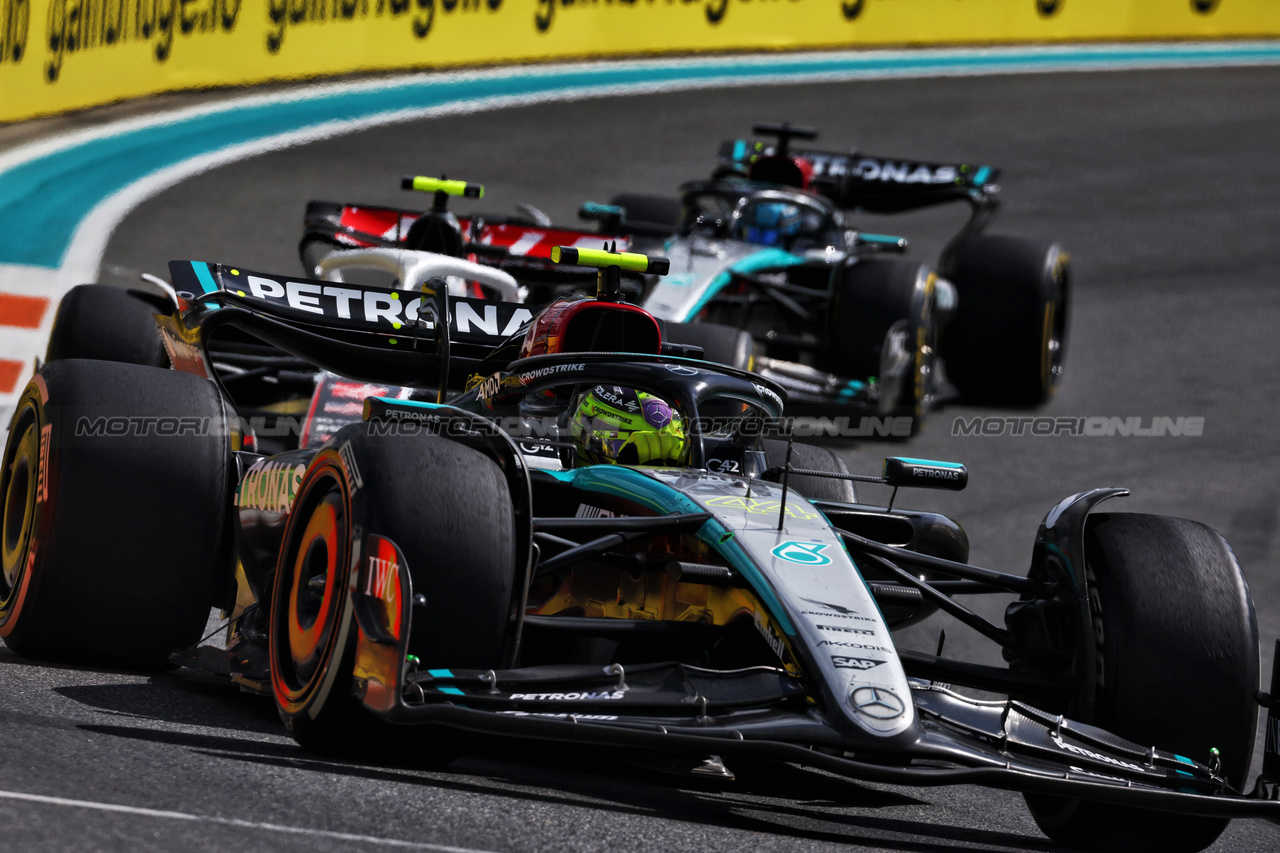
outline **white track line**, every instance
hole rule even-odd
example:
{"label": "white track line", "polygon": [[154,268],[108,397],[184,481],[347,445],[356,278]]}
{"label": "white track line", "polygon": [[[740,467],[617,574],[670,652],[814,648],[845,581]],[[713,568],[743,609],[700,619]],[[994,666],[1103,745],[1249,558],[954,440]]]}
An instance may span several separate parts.
{"label": "white track line", "polygon": [[217,824],[231,827],[316,837],[366,844],[449,853],[491,853],[477,848],[468,848],[306,828],[172,811],[143,808],[117,804],[95,802],[6,791],[0,791],[0,800],[11,800],[85,809],[161,819]]}

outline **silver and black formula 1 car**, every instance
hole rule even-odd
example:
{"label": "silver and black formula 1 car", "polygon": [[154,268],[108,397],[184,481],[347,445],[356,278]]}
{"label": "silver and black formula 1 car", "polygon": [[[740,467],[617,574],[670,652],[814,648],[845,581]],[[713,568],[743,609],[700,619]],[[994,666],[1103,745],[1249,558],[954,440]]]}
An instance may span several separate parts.
{"label": "silver and black formula 1 car", "polygon": [[[1275,731],[1275,701],[1259,690],[1258,634],[1248,587],[1228,544],[1213,530],[1179,518],[1095,511],[1124,489],[1102,488],[1066,497],[1043,518],[1025,574],[971,566],[964,529],[944,515],[858,503],[854,482],[959,490],[969,475],[960,464],[890,457],[879,476],[854,476],[829,451],[768,437],[781,418],[787,392],[765,377],[698,359],[695,350],[665,343],[651,314],[617,300],[619,268],[661,273],[666,259],[562,249],[553,258],[602,267],[597,298],[561,299],[534,315],[524,304],[450,296],[445,280],[405,281],[405,290],[264,274],[215,263],[171,263],[175,303],[151,310],[170,370],[142,364],[150,346],[112,348],[110,335],[67,339],[27,386],[12,420],[0,484],[4,497],[0,635],[11,649],[30,657],[142,667],[182,662],[272,697],[288,729],[305,748],[372,758],[389,749],[445,762],[471,733],[705,758],[791,762],[868,781],[909,785],[978,784],[1020,791],[1050,838],[1072,847],[1193,851],[1211,844],[1231,817],[1280,818],[1280,752],[1271,737],[1257,787],[1245,793],[1260,704]],[[235,410],[245,373],[224,374],[217,337],[232,329],[272,347],[293,371],[303,362],[365,384],[408,387],[408,394],[364,396],[361,417],[319,444],[263,456]],[[683,417],[686,457],[674,468],[580,463],[566,418],[584,392],[617,386],[657,396]],[[997,643],[1009,666],[996,667],[896,649],[893,630],[943,611]],[[1013,593],[1001,626],[965,607],[965,596]],[[212,606],[230,617],[225,645],[195,647]],[[62,306],[58,323],[88,328],[81,299]],[[477,377],[468,391],[444,398],[453,372]]]}
{"label": "silver and black formula 1 car", "polygon": [[[682,185],[679,200],[639,195],[625,197],[630,204],[594,207],[606,230],[626,232],[633,217],[649,229],[664,216],[671,233],[661,252],[672,260],[672,274],[655,282],[641,303],[659,317],[679,323],[702,322],[749,331],[757,351],[754,369],[787,387],[795,404],[854,405],[879,413],[922,417],[943,392],[938,367],[966,402],[1033,407],[1049,400],[1061,381],[1065,361],[1070,287],[1069,257],[1059,244],[984,233],[999,204],[998,169],[986,166],[903,161],[852,152],[830,152],[792,146],[792,141],[817,138],[813,128],[758,123],[753,131],[774,141],[731,140],[722,144],[712,179]],[[896,256],[907,249],[907,238],[859,231],[849,213],[891,213],[958,201],[968,203],[973,213],[944,250],[936,267]]]}
{"label": "silver and black formula 1 car", "polygon": [[[761,124],[756,133],[778,137],[775,145],[740,140],[724,143],[713,179],[682,185],[679,198],[639,194],[619,194],[607,204],[585,203],[579,214],[625,248],[653,250],[672,260],[671,275],[636,281],[628,295],[671,327],[670,337],[704,348],[708,359],[757,372],[786,387],[795,406],[845,409],[873,416],[875,434],[910,435],[939,398],[955,390],[968,402],[1032,407],[1048,401],[1060,383],[1065,360],[1070,288],[1069,256],[1058,244],[982,233],[998,208],[997,168],[961,164],[897,163],[880,158],[791,148],[790,140],[816,137],[809,128]],[[548,255],[554,245],[598,248],[599,235],[552,225],[544,215],[526,205],[521,216],[473,215],[457,219],[444,206],[448,194],[484,195],[482,186],[407,176],[401,186],[435,193],[431,211],[312,201],[307,209],[300,252],[309,275],[324,256],[354,248],[403,246],[474,258],[512,273],[535,302],[548,300]],[[955,201],[969,202],[973,214],[943,253],[937,269],[902,257],[907,239],[858,231],[845,211],[895,212]],[[563,271],[549,280],[564,282]]]}

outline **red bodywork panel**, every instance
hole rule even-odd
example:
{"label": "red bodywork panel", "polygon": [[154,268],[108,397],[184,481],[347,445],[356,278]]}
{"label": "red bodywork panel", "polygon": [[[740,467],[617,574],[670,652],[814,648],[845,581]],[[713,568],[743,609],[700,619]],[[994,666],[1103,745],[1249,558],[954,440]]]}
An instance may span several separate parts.
{"label": "red bodywork panel", "polygon": [[520,351],[520,358],[550,353],[615,351],[659,354],[661,345],[661,332],[658,323],[650,313],[635,305],[591,299],[565,299],[552,302],[537,317],[527,332]]}
{"label": "red bodywork panel", "polygon": [[[543,228],[527,225],[479,222],[478,234],[474,232],[478,220],[460,217],[458,221],[464,234],[473,242],[506,249],[513,258],[521,257],[549,261],[553,246],[600,249],[607,243],[618,242],[617,251],[628,251],[631,242],[626,236],[608,237],[594,232],[560,228]],[[344,205],[332,235],[340,242],[355,247],[369,247],[377,244],[361,237],[371,237],[394,242],[402,242],[420,212],[391,208]]]}

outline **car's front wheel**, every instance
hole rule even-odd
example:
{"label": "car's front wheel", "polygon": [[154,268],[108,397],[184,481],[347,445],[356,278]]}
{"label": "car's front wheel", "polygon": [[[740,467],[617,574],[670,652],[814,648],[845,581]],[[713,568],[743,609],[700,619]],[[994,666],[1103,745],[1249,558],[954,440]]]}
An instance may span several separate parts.
{"label": "car's front wheel", "polygon": [[427,731],[385,726],[365,711],[351,693],[357,627],[348,590],[373,535],[394,543],[405,557],[416,600],[409,632],[409,650],[426,667],[496,668],[500,665],[511,606],[515,569],[514,515],[507,482],[495,462],[478,451],[434,435],[374,435],[363,422],[340,430],[309,464],[287,524],[270,602],[269,649],[273,695],[282,718],[294,738],[306,748],[332,754],[383,754],[408,747],[422,762],[438,763],[455,757],[454,742]]}
{"label": "car's front wheel", "polygon": [[[1086,576],[1090,589],[1092,624],[1082,628],[1098,655],[1095,670],[1083,675],[1093,681],[1066,713],[1134,742],[1153,745],[1207,764],[1217,749],[1226,781],[1238,790],[1244,787],[1251,763],[1258,712],[1259,662],[1257,624],[1248,586],[1231,549],[1218,533],[1196,522],[1154,515],[1102,513],[1090,516],[1086,532]],[[1055,841],[1077,849],[1116,851],[1147,850],[1192,853],[1210,846],[1227,825],[1227,820],[1145,810],[1056,796],[1026,795],[1035,822]]]}

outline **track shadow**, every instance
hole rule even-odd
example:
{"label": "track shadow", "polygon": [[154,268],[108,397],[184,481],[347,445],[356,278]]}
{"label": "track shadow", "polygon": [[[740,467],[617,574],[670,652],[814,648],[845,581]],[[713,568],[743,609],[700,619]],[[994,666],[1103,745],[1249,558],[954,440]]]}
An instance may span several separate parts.
{"label": "track shadow", "polygon": [[283,734],[283,727],[271,701],[263,697],[242,693],[225,682],[214,683],[173,675],[156,675],[141,683],[68,686],[52,687],[52,692],[104,712],[141,719],[151,719],[214,727],[222,727],[264,734]]}
{"label": "track shadow", "polygon": [[820,842],[867,845],[876,849],[931,853],[953,850],[958,843],[996,850],[1052,850],[1052,846],[1039,837],[1006,832],[939,825],[927,821],[865,814],[861,810],[902,807],[916,811],[930,808],[927,800],[788,765],[745,765],[737,781],[722,783],[677,779],[636,766],[624,756],[611,751],[603,762],[600,750],[558,745],[525,745],[499,741],[442,769],[377,766],[316,756],[290,744],[270,744],[231,737],[114,726],[82,725],[85,732],[180,746],[213,758],[369,780],[381,783],[415,785],[555,806],[570,806]]}

